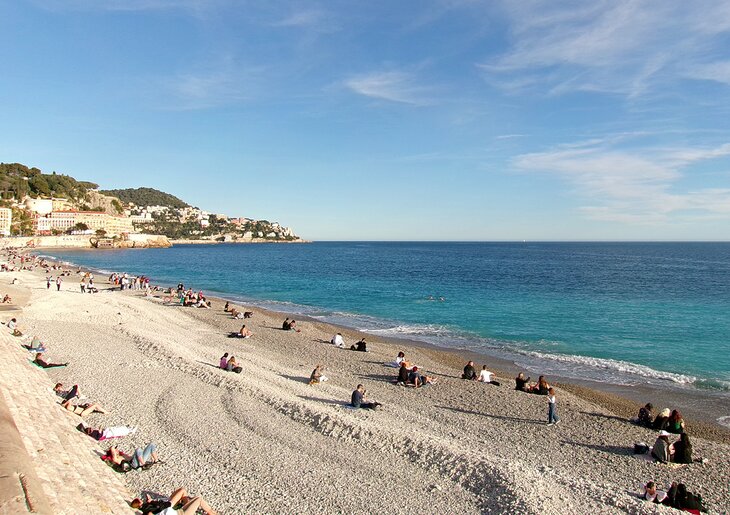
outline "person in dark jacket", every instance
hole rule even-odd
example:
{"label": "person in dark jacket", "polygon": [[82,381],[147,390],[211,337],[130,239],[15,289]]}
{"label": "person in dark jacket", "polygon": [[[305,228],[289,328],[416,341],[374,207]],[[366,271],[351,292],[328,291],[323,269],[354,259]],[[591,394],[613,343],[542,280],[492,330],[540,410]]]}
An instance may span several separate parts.
{"label": "person in dark jacket", "polygon": [[466,365],[463,370],[462,379],[471,380],[476,380],[478,376],[474,367],[474,361],[469,361]]}
{"label": "person in dark jacket", "polygon": [[690,439],[687,433],[682,433],[679,440],[673,444],[674,452],[673,461],[677,463],[690,464],[693,462],[692,453],[693,451]]}

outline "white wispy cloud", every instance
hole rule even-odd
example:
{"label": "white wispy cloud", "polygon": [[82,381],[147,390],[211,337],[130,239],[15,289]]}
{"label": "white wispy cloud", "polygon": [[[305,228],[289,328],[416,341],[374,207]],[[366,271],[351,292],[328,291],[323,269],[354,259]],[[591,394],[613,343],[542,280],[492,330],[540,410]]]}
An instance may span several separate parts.
{"label": "white wispy cloud", "polygon": [[574,193],[592,204],[581,207],[581,213],[593,219],[638,223],[658,223],[670,220],[703,217],[730,217],[730,188],[688,188],[680,184],[686,177],[690,165],[704,161],[730,156],[730,143],[710,148],[694,148],[674,149],[658,148],[635,151],[616,149],[602,141],[561,147],[545,152],[525,154],[517,157],[513,163],[516,169],[523,171],[555,174],[571,185]]}
{"label": "white wispy cloud", "polygon": [[496,139],[500,140],[522,138],[526,136],[525,134],[506,134],[502,135],[496,136]]}
{"label": "white wispy cloud", "polygon": [[180,9],[193,12],[198,12],[229,3],[229,0],[31,0],[34,4],[46,9],[54,11],[81,10],[131,11],[140,11],[161,10]]}
{"label": "white wispy cloud", "polygon": [[345,86],[355,93],[372,98],[394,102],[415,105],[426,105],[433,102],[427,97],[428,92],[427,88],[418,85],[414,76],[410,73],[399,71],[380,71],[371,73],[353,76],[344,81]]}
{"label": "white wispy cloud", "polygon": [[539,88],[550,95],[576,91],[597,91],[636,97],[646,94],[659,85],[665,86],[681,78],[701,78],[730,83],[726,62],[722,61],[726,34],[730,29],[730,10],[725,0],[706,0],[699,9],[697,5],[679,0],[644,1],[614,0],[555,2],[548,0],[527,0],[519,2],[505,2],[503,10],[507,13],[511,37],[510,49],[498,56],[479,64],[487,80],[508,90],[517,92]]}

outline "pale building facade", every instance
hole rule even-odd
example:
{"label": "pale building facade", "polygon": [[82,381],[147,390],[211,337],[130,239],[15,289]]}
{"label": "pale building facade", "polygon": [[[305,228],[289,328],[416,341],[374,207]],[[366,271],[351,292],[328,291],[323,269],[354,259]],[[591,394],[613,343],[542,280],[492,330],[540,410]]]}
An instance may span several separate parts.
{"label": "pale building facade", "polygon": [[9,236],[10,234],[12,222],[12,209],[8,208],[0,208],[0,235],[5,236]]}

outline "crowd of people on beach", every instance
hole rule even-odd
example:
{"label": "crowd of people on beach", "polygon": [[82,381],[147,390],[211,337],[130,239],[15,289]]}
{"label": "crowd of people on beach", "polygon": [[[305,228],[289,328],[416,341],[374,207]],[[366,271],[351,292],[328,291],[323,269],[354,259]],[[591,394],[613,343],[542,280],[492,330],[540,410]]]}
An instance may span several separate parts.
{"label": "crowd of people on beach", "polygon": [[[635,423],[659,434],[653,446],[645,446],[640,449],[659,463],[691,464],[697,461],[681,413],[677,410],[664,409],[655,414],[652,404],[648,403],[640,409]],[[163,513],[177,506],[178,513],[194,514],[199,508],[210,514],[215,513],[201,497],[191,497],[182,489],[177,489],[165,500],[147,498],[134,500],[132,506],[146,513]],[[666,491],[658,490],[654,481],[648,481],[641,495],[645,500],[681,509],[705,511],[701,497],[688,492],[683,483],[672,483]],[[159,462],[156,445],[150,442],[143,448],[137,448],[127,455],[116,446],[109,447],[102,459],[120,472],[148,467]],[[522,371],[515,378],[515,391],[545,396],[547,401],[547,425],[556,425],[561,421],[557,413],[556,389],[549,384],[542,374],[534,384]],[[406,359],[405,353],[400,351],[393,362],[385,364],[399,369],[392,382],[399,386],[421,388],[437,384],[436,376],[427,374],[418,366]],[[83,418],[93,413],[108,413],[99,404],[90,401],[74,402],[80,399],[78,384],[66,392],[60,383],[53,389],[61,398],[60,407]],[[196,292],[180,283],[175,291],[170,288],[170,296],[175,296],[180,306],[211,308],[211,302],[201,291]],[[485,363],[478,372],[474,361],[469,360],[464,367],[461,379],[499,387],[503,385]],[[121,290],[145,290],[147,295],[151,290],[150,277],[113,273],[108,282]],[[136,427],[117,426],[104,429],[91,427],[82,422],[79,429],[96,440],[103,441],[135,434]],[[64,278],[70,275],[69,271],[44,260],[30,260],[27,256],[19,255],[14,259],[22,259],[22,270],[38,266],[57,273],[55,281],[50,274],[47,278],[47,289],[55,282],[59,292]],[[357,384],[351,395],[348,406],[353,409],[378,410],[383,404],[366,398],[367,392],[363,384]],[[47,347],[35,336],[26,348],[35,354],[32,363],[43,368],[63,367],[69,364],[48,362],[42,357]],[[234,356],[226,352],[220,359],[218,367],[227,372],[241,373],[243,369]],[[307,383],[313,387],[327,381],[324,364],[316,364]],[[253,312],[235,308],[226,302],[223,310],[234,319],[247,319],[253,317]],[[82,276],[80,284],[82,294],[95,289],[93,273],[79,271]],[[342,333],[336,332],[329,343],[337,348],[348,349]],[[287,317],[280,328],[285,331],[301,332],[296,321]],[[248,338],[254,335],[244,323],[240,330],[229,333],[229,337]],[[16,336],[24,336],[15,317],[5,325]],[[353,351],[368,352],[365,337],[348,347]],[[16,266],[3,265],[3,270],[12,271]]]}

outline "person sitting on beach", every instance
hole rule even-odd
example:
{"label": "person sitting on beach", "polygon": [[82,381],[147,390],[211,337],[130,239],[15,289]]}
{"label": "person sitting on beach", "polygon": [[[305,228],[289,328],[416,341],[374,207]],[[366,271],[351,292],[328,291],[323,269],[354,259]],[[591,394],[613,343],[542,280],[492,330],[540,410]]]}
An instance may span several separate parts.
{"label": "person sitting on beach", "polygon": [[246,326],[244,323],[239,331],[238,335],[242,338],[248,338],[252,336],[253,334]]}
{"label": "person sitting on beach", "polygon": [[223,311],[227,313],[229,312],[229,302],[227,301],[224,306]]}
{"label": "person sitting on beach", "polygon": [[644,407],[640,408],[637,420],[638,424],[648,428],[652,428],[653,416],[653,406],[651,403],[647,403]]}
{"label": "person sitting on beach", "polygon": [[685,484],[673,482],[670,487],[665,504],[682,511],[694,513],[707,512],[701,496],[688,491]]}
{"label": "person sitting on beach", "polygon": [[33,363],[40,367],[45,369],[50,368],[60,367],[64,367],[68,365],[68,362],[62,364],[60,363],[49,363],[42,359],[43,353],[40,352],[36,354]]}
{"label": "person sitting on beach", "polygon": [[391,364],[394,368],[400,368],[402,364],[406,363],[405,364],[405,365],[408,370],[412,369],[413,365],[408,361],[406,359],[404,351],[400,351],[395,359]]}
{"label": "person sitting on beach", "polygon": [[410,372],[405,363],[406,362],[402,362],[400,366],[397,382],[398,385],[404,386],[408,384],[409,380],[409,374]]}
{"label": "person sitting on beach", "polygon": [[151,442],[143,449],[137,447],[132,455],[128,455],[120,451],[117,446],[113,446],[102,456],[102,460],[110,462],[117,471],[124,472],[133,469],[146,468],[155,463],[159,462],[159,458],[156,452],[156,445]]}
{"label": "person sitting on beach", "polygon": [[367,345],[365,341],[365,338],[363,338],[355,344],[351,346],[351,350],[357,351],[360,352],[367,352]]}
{"label": "person sitting on beach", "polygon": [[332,344],[339,348],[344,348],[345,344],[341,333],[338,332],[333,336],[331,340],[331,344]]}
{"label": "person sitting on beach", "polygon": [[44,345],[41,341],[37,336],[34,336],[29,345],[25,346],[23,347],[25,347],[32,352],[39,352],[41,353],[46,351],[46,349]]}
{"label": "person sitting on beach", "polygon": [[321,366],[323,365],[317,364],[310,377],[309,385],[315,385],[328,380],[328,378],[322,374],[322,370],[325,368]]}
{"label": "person sitting on beach", "polygon": [[692,451],[693,452],[691,441],[688,434],[683,432],[680,436],[679,440],[672,444],[673,453],[672,458],[674,463],[689,464],[693,463]]}
{"label": "person sitting on beach", "polygon": [[477,381],[492,384],[500,387],[500,383],[492,378],[493,377],[493,373],[487,370],[487,366],[484,365],[477,380]]}
{"label": "person sitting on beach", "polygon": [[364,402],[363,400],[367,392],[362,384],[358,384],[356,388],[353,392],[351,396],[351,406],[355,408],[371,409],[373,410],[382,405],[377,402]]}
{"label": "person sitting on beach", "polygon": [[671,413],[665,424],[664,429],[669,432],[676,434],[680,434],[684,433],[685,424],[680,412],[675,409]]}
{"label": "person sitting on beach", "polygon": [[528,392],[529,390],[528,384],[530,380],[530,377],[525,378],[523,373],[521,371],[515,379],[516,387],[515,385],[515,390],[519,391]]}
{"label": "person sitting on beach", "polygon": [[141,511],[143,515],[157,514],[164,515],[196,515],[200,509],[207,515],[217,515],[217,512],[211,508],[203,498],[199,496],[191,497],[184,488],[177,488],[170,496],[167,500],[160,499],[154,500],[147,493],[144,502],[139,498],[133,499],[130,504],[131,508]]}
{"label": "person sitting on beach", "polygon": [[96,440],[101,441],[117,438],[121,438],[133,434],[137,431],[137,427],[121,426],[114,426],[103,429],[96,429],[86,425],[83,421],[76,428]]}
{"label": "person sitting on beach", "polygon": [[644,489],[643,493],[642,498],[650,502],[660,504],[664,503],[667,499],[667,492],[662,490],[658,490],[654,481],[649,481],[644,485]]}
{"label": "person sitting on beach", "polygon": [[463,370],[462,379],[471,380],[476,380],[478,376],[477,375],[474,366],[474,362],[469,360]]}
{"label": "person sitting on beach", "polygon": [[291,324],[291,323],[288,316],[282,324],[282,330],[283,330],[287,331],[292,329]]}
{"label": "person sitting on beach", "polygon": [[430,376],[421,374],[417,366],[413,366],[408,376],[408,384],[412,384],[416,388],[433,384],[435,384],[434,378]]}
{"label": "person sitting on beach", "polygon": [[228,353],[226,352],[220,359],[219,366],[220,368],[225,370],[227,368],[228,358]]}
{"label": "person sitting on beach", "polygon": [[12,332],[12,336],[22,336],[23,334],[20,330],[17,324],[17,319],[15,318],[11,318],[11,319],[7,324],[8,330],[9,328]]}
{"label": "person sitting on beach", "polygon": [[665,408],[657,415],[651,427],[655,430],[664,430],[670,415],[670,411],[669,408]]}
{"label": "person sitting on beach", "polygon": [[7,303],[11,303],[12,301],[11,297],[7,294],[3,297],[2,302],[3,304]]}
{"label": "person sitting on beach", "polygon": [[236,373],[241,373],[243,368],[239,366],[234,356],[231,356],[227,363],[226,368],[227,371],[232,371]]}
{"label": "person sitting on beach", "polygon": [[542,375],[538,377],[538,382],[531,388],[531,392],[538,395],[548,395],[550,386]]}
{"label": "person sitting on beach", "polygon": [[671,461],[671,450],[668,438],[671,434],[669,432],[662,430],[659,435],[652,449],[651,454],[656,460],[662,463],[667,463]]}

